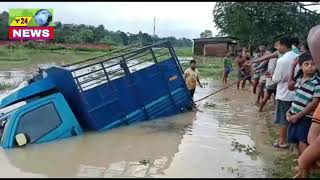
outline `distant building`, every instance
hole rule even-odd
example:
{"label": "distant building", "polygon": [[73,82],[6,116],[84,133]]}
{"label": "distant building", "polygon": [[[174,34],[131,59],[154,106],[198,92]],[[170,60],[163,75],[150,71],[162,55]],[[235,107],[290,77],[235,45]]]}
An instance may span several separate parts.
{"label": "distant building", "polygon": [[211,56],[220,57],[224,57],[228,51],[235,53],[236,47],[238,43],[237,42],[238,38],[232,37],[213,37],[211,38],[203,38],[193,39],[193,53],[194,55]]}

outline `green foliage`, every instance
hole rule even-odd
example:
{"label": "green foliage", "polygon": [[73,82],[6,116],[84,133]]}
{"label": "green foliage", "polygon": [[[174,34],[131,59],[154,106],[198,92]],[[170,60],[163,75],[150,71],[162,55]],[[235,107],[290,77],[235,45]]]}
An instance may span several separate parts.
{"label": "green foliage", "polygon": [[177,47],[179,48],[175,48],[175,52],[177,56],[180,56],[189,57],[193,56],[192,49],[191,47]]}
{"label": "green foliage", "polygon": [[210,30],[206,30],[203,32],[201,32],[200,37],[203,38],[208,38],[212,37],[212,31]]}
{"label": "green foliage", "polygon": [[53,45],[45,46],[44,45],[43,49],[38,48],[32,49],[21,47],[14,50],[14,53],[12,53],[4,46],[0,46],[0,70],[8,70],[13,68],[23,69],[27,71],[32,71],[40,64],[50,64],[54,63],[55,64],[60,65],[68,63],[77,62],[89,58],[100,56],[107,53],[104,51],[99,51],[95,50],[95,51],[89,50],[81,51],[77,51],[74,49],[65,49],[61,47]]}
{"label": "green foliage", "polygon": [[284,35],[298,36],[300,40],[305,40],[308,33],[309,29],[319,23],[319,15],[316,14],[300,12],[296,2],[231,2],[217,2],[217,3],[213,11],[214,22],[220,31],[219,35],[227,35],[236,37],[240,39],[240,46],[250,46],[257,47],[260,43],[269,44],[273,42],[275,38]]}
{"label": "green foliage", "polygon": [[0,15],[0,40],[7,40],[8,38],[8,21],[9,15],[8,13],[4,11],[4,13],[3,11]]}
{"label": "green foliage", "polygon": [[24,47],[32,49],[35,49],[36,47],[35,43],[32,41],[28,41],[24,46]]}
{"label": "green foliage", "polygon": [[[106,30],[104,26],[100,25],[96,27],[89,25],[79,24],[81,25],[71,24],[62,24],[60,21],[55,22],[54,35],[54,42],[59,43],[102,43],[111,46],[126,46],[130,44],[139,43],[150,44],[166,40],[170,40],[173,46],[182,47],[191,47],[193,42],[189,39],[184,38],[178,39],[174,37],[170,37],[160,38],[157,36],[154,37],[148,34],[141,31],[137,34],[126,33],[119,30],[115,32]],[[8,40],[8,13],[4,11],[0,16],[0,40]],[[35,48],[31,45],[26,47]]]}
{"label": "green foliage", "polygon": [[[217,79],[221,80],[223,73],[223,58],[217,57],[205,57],[195,56],[194,59],[196,59],[197,63],[197,67],[199,71],[201,77],[208,78]],[[234,67],[230,74],[228,79],[232,81],[236,80],[237,76],[237,71],[235,65],[233,61],[233,67]],[[190,67],[189,62],[188,60],[187,62],[181,63],[183,69],[185,70]]]}

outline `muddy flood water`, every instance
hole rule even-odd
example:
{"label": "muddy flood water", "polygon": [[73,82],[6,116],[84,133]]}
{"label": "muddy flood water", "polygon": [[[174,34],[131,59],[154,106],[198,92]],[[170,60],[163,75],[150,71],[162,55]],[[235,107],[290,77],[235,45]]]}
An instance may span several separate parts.
{"label": "muddy flood water", "polygon": [[[0,177],[270,177],[269,170],[273,155],[268,154],[268,144],[265,139],[266,130],[257,113],[257,108],[253,105],[254,97],[251,92],[251,87],[238,91],[234,86],[228,89],[197,103],[201,111],[185,113],[170,117],[143,122],[129,126],[125,126],[98,133],[85,133],[84,135],[47,143],[31,145],[24,148],[4,149],[0,148],[0,166],[1,172]],[[210,79],[201,79],[205,84],[204,88],[197,88],[194,99],[198,99],[221,88],[221,82]],[[0,95],[0,99],[9,91],[2,91]],[[15,72],[20,76],[23,72]],[[8,77],[0,77],[3,81]]]}

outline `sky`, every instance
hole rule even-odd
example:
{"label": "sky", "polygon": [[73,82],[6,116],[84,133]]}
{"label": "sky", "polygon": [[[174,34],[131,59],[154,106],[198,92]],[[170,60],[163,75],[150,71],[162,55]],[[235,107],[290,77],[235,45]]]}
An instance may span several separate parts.
{"label": "sky", "polygon": [[[9,10],[9,8],[54,8],[54,21],[59,21],[65,24],[84,24],[97,26],[101,24],[108,30],[115,31],[120,30],[124,32],[138,33],[140,30],[149,34],[153,34],[153,25],[154,17],[156,17],[156,35],[163,37],[174,36],[181,39],[183,37],[191,39],[200,37],[200,33],[205,30],[211,30],[214,37],[219,33],[213,22],[212,12],[216,2],[0,2],[0,12]],[[320,6],[311,6],[307,9],[320,11]]]}
{"label": "sky", "polygon": [[0,2],[0,12],[9,10],[9,8],[53,8],[54,12],[54,21],[59,21],[68,24],[84,24],[97,26],[101,24],[108,30],[115,31],[120,30],[124,32],[138,33],[140,30],[149,34],[153,34],[153,25],[154,17],[156,17],[156,35],[163,37],[174,36],[178,38],[199,38],[201,32],[208,29],[212,31],[214,35],[218,34],[218,30],[214,26],[212,13],[215,3],[216,2]]}

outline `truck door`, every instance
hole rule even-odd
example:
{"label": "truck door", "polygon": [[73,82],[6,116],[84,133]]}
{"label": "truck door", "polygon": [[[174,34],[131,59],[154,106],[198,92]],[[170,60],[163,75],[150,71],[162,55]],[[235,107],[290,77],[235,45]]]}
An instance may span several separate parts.
{"label": "truck door", "polygon": [[[29,111],[22,115],[17,125],[16,132],[13,134],[17,135],[16,134],[24,133],[27,137],[29,141],[28,143],[33,143],[40,142],[46,135],[50,135],[50,133],[57,129],[62,123],[62,121],[59,116],[55,108],[53,103],[48,103],[30,111]],[[54,137],[49,137],[49,139],[56,138]]]}
{"label": "truck door", "polygon": [[[10,147],[18,146],[14,137],[19,134],[24,134],[28,140],[27,144],[45,142],[63,138],[83,133],[79,125],[74,118],[71,111],[69,107],[66,107],[66,101],[61,102],[63,97],[62,95],[53,95],[50,97],[48,97],[41,102],[36,105],[34,104],[27,104],[30,106],[25,108],[20,110],[20,111],[14,120],[14,125],[12,129],[10,140]],[[56,106],[58,103],[59,107]]]}

